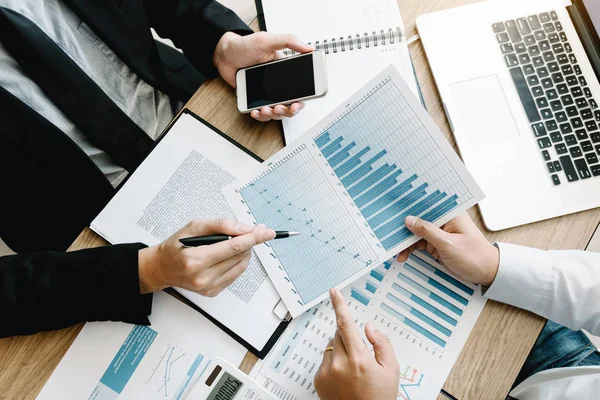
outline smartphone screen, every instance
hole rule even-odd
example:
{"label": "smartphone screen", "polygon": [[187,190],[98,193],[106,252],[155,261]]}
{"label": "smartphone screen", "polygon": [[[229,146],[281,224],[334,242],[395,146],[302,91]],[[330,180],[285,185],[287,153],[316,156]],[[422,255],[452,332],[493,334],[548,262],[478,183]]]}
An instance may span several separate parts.
{"label": "smartphone screen", "polygon": [[276,103],[283,103],[293,99],[315,95],[315,81],[313,65],[313,54],[308,55],[294,58],[285,61],[246,70],[246,76],[247,98],[248,108],[260,107],[264,105]]}

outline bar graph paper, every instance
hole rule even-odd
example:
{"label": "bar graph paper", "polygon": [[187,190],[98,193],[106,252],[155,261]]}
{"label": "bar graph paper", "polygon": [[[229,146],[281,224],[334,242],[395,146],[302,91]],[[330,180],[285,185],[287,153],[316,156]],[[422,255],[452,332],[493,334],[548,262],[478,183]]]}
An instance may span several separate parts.
{"label": "bar graph paper", "polygon": [[417,215],[429,221],[435,221],[472,197],[468,189],[415,113],[392,80],[388,78],[368,96],[361,100],[352,111],[334,123],[313,140],[386,250],[393,248],[413,234],[402,224],[407,215]]}
{"label": "bar graph paper", "polygon": [[428,253],[418,252],[410,256],[408,260],[388,277],[392,281],[391,288],[382,299],[378,306],[385,317],[397,324],[404,327],[434,346],[442,349],[446,346],[464,311],[475,293],[475,286],[461,281],[445,272],[442,267]]}
{"label": "bar graph paper", "polygon": [[[323,299],[329,288],[346,285],[415,241],[415,237],[404,225],[405,216],[414,215],[433,222],[443,222],[479,201],[483,195],[451,147],[407,87],[395,69],[389,67],[314,128],[264,163],[252,179],[235,184],[225,195],[240,220],[249,223],[263,223],[274,229],[298,231],[302,234],[290,239],[274,241],[255,249],[291,314],[296,316]],[[373,285],[354,289],[356,300],[366,304],[372,292]],[[377,270],[371,272],[372,284],[381,282],[383,273]]]}
{"label": "bar graph paper", "polygon": [[[360,332],[368,321],[390,338],[400,364],[400,379],[397,396],[399,400],[432,400],[436,398],[485,303],[478,288],[453,276],[427,253],[415,252],[406,263],[399,263],[392,259],[373,269],[371,273],[357,280],[342,290]],[[329,300],[325,300],[293,320],[257,373],[257,381],[276,397],[283,400],[318,399],[313,382],[322,360],[324,350],[336,329],[335,317]],[[448,292],[442,291],[435,282],[468,301],[466,305],[458,301]],[[408,276],[421,286],[415,286],[399,277]],[[445,304],[455,304],[456,309],[447,308]]]}

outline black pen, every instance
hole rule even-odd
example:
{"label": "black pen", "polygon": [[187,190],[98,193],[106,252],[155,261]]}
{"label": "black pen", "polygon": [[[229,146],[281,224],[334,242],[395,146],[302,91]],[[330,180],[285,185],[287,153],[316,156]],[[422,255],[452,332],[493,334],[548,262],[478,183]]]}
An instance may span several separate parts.
{"label": "black pen", "polygon": [[[234,238],[236,236],[222,235],[208,235],[204,236],[200,236],[185,238],[180,239],[179,241],[183,246],[188,247],[196,247],[214,244]],[[276,235],[274,239],[281,239],[299,235],[301,234],[300,232],[276,231]]]}

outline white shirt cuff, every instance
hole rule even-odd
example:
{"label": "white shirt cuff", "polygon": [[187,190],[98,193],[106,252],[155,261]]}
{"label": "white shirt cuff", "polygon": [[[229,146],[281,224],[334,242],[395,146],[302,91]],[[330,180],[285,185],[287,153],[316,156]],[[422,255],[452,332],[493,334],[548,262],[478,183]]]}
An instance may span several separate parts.
{"label": "white shirt cuff", "polygon": [[542,250],[525,247],[511,244],[497,243],[500,255],[499,269],[495,279],[492,284],[485,292],[485,297],[531,311],[535,311],[540,302],[547,297],[547,292],[551,290],[553,270],[551,257],[548,253]]}

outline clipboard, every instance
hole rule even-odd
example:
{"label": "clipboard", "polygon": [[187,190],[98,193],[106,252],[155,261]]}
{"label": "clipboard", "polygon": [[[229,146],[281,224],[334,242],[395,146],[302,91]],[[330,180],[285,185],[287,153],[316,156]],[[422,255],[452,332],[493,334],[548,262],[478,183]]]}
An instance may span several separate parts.
{"label": "clipboard", "polygon": [[[91,224],[90,228],[111,243],[119,243],[145,240],[139,240],[139,236],[132,234],[123,234],[122,230],[128,230],[132,232],[143,233],[141,229],[129,222],[113,221],[123,219],[119,212],[128,217],[132,210],[125,210],[117,204],[127,200],[128,204],[136,201],[137,191],[133,195],[127,192],[127,185],[133,180],[132,185],[139,185],[146,182],[148,174],[144,169],[147,160],[155,170],[163,164],[158,164],[162,159],[148,161],[150,157],[166,139],[177,124],[184,116],[188,116],[199,122],[223,139],[260,163],[265,161],[229,137],[209,123],[186,108],[174,118],[157,139],[153,146],[140,165],[125,178],[117,188],[113,196],[105,208]],[[213,315],[195,303],[180,289],[168,288],[167,292],[194,309],[199,312],[226,333],[245,347],[252,353],[261,359],[265,358],[287,327],[291,318],[280,298],[270,311],[281,321],[276,327],[262,348],[258,348],[232,329],[220,321]],[[141,204],[146,204],[149,196],[155,197],[154,193],[148,193],[147,196],[139,195]],[[132,205],[132,209],[138,211],[139,205]],[[126,228],[122,225],[120,230],[118,224],[128,224]],[[141,175],[137,178],[136,174],[139,170]],[[220,187],[215,189],[220,193]],[[267,313],[263,308],[262,313]],[[173,168],[172,164],[169,168]]]}

